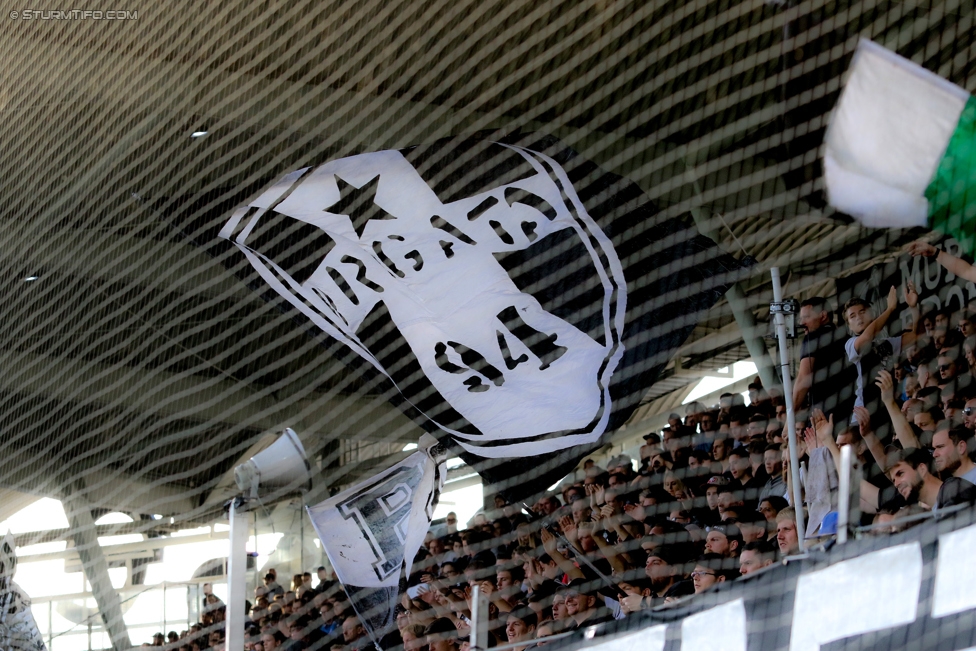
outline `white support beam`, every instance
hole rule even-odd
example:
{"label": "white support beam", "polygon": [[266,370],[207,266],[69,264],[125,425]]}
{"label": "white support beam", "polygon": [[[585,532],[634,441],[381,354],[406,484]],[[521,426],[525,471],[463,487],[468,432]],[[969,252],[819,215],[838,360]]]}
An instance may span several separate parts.
{"label": "white support beam", "polygon": [[[155,550],[172,546],[225,540],[229,538],[229,533],[225,531],[202,534],[148,538],[144,541],[101,546],[101,550],[107,559],[118,560],[152,556]],[[24,563],[57,560],[64,560],[71,564],[80,559],[80,554],[77,548],[72,547],[63,551],[42,553],[18,556],[18,561]],[[74,533],[69,529],[69,536]]]}
{"label": "white support beam", "polygon": [[246,583],[247,575],[247,562],[246,545],[249,529],[247,512],[242,501],[234,500],[229,511],[230,527],[226,619],[227,622],[225,648],[230,651],[244,648]]}
{"label": "white support beam", "polygon": [[72,538],[81,561],[85,576],[92,588],[101,619],[110,637],[115,651],[127,651],[132,647],[123,616],[119,597],[112,585],[108,571],[108,564],[97,538],[97,532],[90,505],[83,496],[84,486],[80,479],[71,494],[64,495],[62,502],[70,525]]}

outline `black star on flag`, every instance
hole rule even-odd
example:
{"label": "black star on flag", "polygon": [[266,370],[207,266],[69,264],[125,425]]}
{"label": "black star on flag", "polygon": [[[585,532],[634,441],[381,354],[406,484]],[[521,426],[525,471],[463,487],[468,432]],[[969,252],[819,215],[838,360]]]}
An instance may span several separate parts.
{"label": "black star on flag", "polygon": [[380,176],[379,174],[359,188],[348,183],[336,175],[335,179],[340,193],[339,201],[325,209],[329,213],[345,215],[350,217],[357,235],[361,238],[367,223],[371,220],[383,220],[396,219],[396,217],[388,213],[375,203],[375,196]]}

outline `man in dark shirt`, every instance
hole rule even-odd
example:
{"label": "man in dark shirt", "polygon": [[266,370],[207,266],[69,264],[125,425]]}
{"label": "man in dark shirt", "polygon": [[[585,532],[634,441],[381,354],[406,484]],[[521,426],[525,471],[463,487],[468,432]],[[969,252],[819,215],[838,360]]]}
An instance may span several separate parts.
{"label": "man in dark shirt", "polygon": [[613,621],[613,615],[605,606],[599,594],[591,588],[586,580],[574,579],[569,585],[559,590],[559,594],[564,594],[567,614],[572,618],[574,627],[578,629],[597,624]]}
{"label": "man in dark shirt", "polygon": [[957,477],[950,477],[944,482],[931,473],[928,466],[930,458],[925,451],[912,448],[892,452],[887,459],[887,474],[898,491],[909,504],[916,503],[935,511],[959,504],[973,504],[976,500],[976,486],[965,480]]}
{"label": "man in dark shirt", "polygon": [[747,448],[742,447],[733,449],[729,456],[729,466],[733,479],[737,482],[736,493],[742,503],[754,509],[758,502],[759,494],[765,484],[765,480],[753,476],[750,455]]}
{"label": "man in dark shirt", "polygon": [[[835,327],[827,310],[825,298],[815,297],[801,302],[799,321],[807,332],[802,342],[800,365],[793,390],[793,402],[798,409],[802,407],[805,399],[809,397],[811,407],[820,409],[828,414],[844,412],[848,415],[852,411],[855,397],[856,369],[846,362],[847,357],[844,347],[848,335]],[[835,417],[835,422],[842,422],[847,419]]]}

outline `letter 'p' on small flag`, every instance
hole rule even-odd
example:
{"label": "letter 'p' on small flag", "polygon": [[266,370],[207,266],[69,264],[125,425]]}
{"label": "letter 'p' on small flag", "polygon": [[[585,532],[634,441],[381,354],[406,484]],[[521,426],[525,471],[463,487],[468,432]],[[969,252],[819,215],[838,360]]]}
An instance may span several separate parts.
{"label": "letter 'p' on small flag", "polygon": [[399,593],[401,570],[405,568],[407,572],[428,531],[446,473],[441,447],[431,435],[423,434],[417,451],[388,469],[316,505],[307,507],[308,514],[326,553],[354,608],[374,643],[393,623],[394,609]]}

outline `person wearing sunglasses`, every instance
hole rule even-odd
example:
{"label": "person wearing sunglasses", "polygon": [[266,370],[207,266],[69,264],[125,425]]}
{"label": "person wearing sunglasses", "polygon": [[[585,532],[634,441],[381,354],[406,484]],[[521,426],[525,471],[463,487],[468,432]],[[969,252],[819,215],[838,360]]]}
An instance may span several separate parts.
{"label": "person wearing sunglasses", "polygon": [[965,363],[964,354],[961,346],[952,346],[941,350],[937,359],[937,369],[941,378],[938,382],[939,386],[944,386],[957,379],[961,373],[968,369],[968,365]]}
{"label": "person wearing sunglasses", "polygon": [[976,430],[976,398],[970,398],[965,403],[962,411],[963,417],[963,426],[971,433]]}

